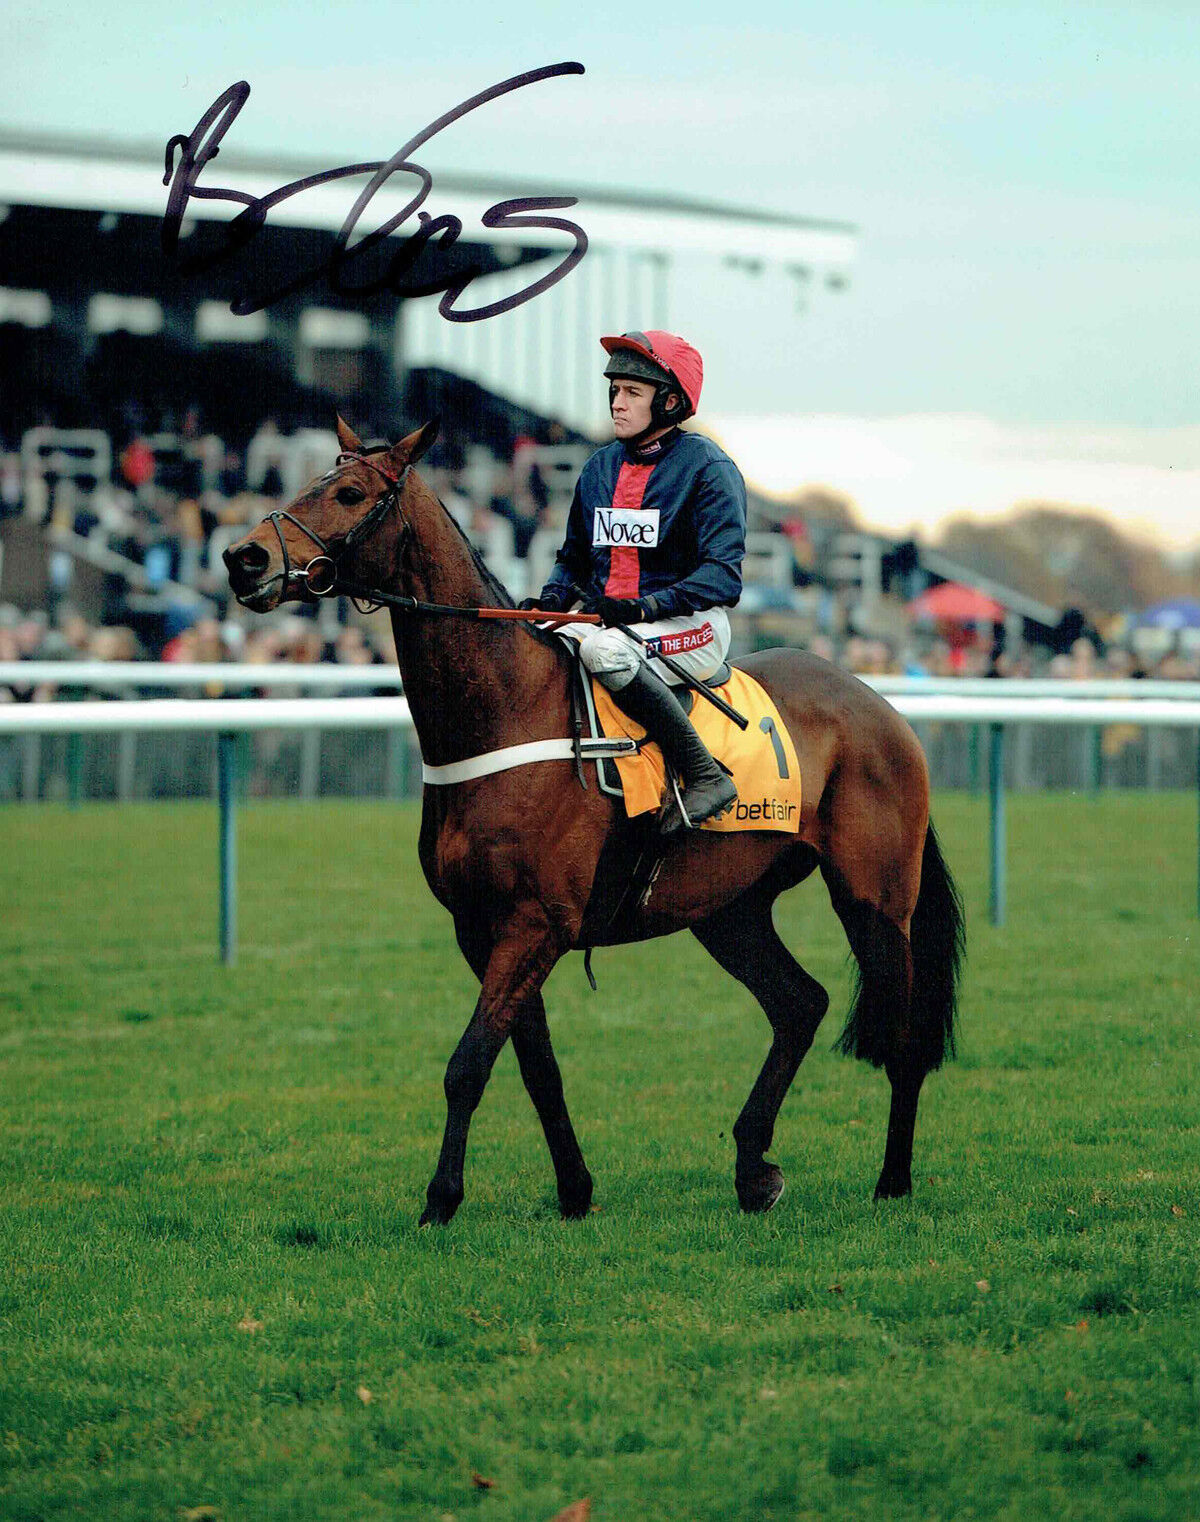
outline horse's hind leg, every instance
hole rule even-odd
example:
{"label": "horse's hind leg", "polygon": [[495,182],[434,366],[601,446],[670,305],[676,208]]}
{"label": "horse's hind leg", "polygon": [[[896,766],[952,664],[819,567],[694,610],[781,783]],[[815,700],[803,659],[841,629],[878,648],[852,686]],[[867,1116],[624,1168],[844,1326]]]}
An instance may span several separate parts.
{"label": "horse's hind leg", "polygon": [[560,1071],[552,1046],[541,994],[525,1005],[512,1030],[512,1039],[524,1083],[541,1122],[555,1171],[561,1213],[564,1218],[581,1218],[589,1212],[594,1182],[584,1161],[566,1106]]}
{"label": "horse's hind leg", "polygon": [[919,1095],[926,1071],[909,1053],[901,1055],[887,1064],[886,1068],[891,1086],[891,1099],[884,1162],[875,1191],[875,1199],[901,1197],[912,1192],[911,1169]]}
{"label": "horse's hind leg", "polygon": [[922,1083],[930,1065],[914,1025],[912,949],[908,932],[908,916],[899,922],[877,904],[854,896],[831,870],[826,872],[832,899],[859,967],[859,987],[848,1023],[838,1044],[841,1051],[885,1068],[892,1089],[883,1166],[875,1190],[875,1198],[894,1198],[912,1193],[911,1167],[918,1103]]}
{"label": "horse's hind leg", "polygon": [[759,1002],[772,1026],[773,1038],[769,1053],[733,1129],[737,1152],[735,1180],[739,1203],[744,1212],[769,1211],[783,1192],[784,1178],[778,1166],[765,1160],[781,1105],[830,1002],[825,989],[799,966],[778,937],[771,918],[771,906],[778,890],[759,884],[713,916],[692,927],[694,935],[724,969],[744,984]]}

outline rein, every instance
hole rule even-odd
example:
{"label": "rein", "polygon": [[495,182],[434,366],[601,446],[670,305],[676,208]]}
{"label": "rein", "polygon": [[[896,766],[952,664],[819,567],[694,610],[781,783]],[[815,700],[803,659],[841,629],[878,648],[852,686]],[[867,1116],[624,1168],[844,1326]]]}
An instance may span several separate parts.
{"label": "rein", "polygon": [[599,625],[601,621],[598,615],[578,613],[555,613],[535,609],[531,610],[497,607],[471,607],[426,602],[402,595],[389,593],[340,578],[326,590],[312,589],[317,596],[341,595],[350,596],[359,606],[359,599],[369,600],[373,608],[388,606],[410,613],[429,616],[448,616],[477,621],[490,620],[554,624],[577,623]]}

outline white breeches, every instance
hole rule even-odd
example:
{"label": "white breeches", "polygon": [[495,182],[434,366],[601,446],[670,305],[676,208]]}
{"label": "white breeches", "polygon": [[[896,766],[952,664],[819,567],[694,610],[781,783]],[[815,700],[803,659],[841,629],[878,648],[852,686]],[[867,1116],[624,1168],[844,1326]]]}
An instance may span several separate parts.
{"label": "white breeches", "polygon": [[[704,681],[712,677],[726,658],[731,636],[727,610],[721,606],[695,613],[631,626],[642,638],[672,658],[688,674]],[[582,663],[611,691],[618,692],[633,679],[641,663],[648,658],[647,652],[620,629],[578,624],[564,624],[556,631],[579,641]],[[680,679],[658,660],[651,661],[651,668],[667,683],[677,685]]]}

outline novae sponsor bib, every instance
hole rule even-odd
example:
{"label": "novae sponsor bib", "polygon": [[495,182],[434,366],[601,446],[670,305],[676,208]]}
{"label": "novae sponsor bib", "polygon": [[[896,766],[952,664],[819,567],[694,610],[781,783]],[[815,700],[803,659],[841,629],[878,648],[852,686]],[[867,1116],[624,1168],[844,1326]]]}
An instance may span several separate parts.
{"label": "novae sponsor bib", "polygon": [[613,548],[626,547],[637,549],[655,547],[659,543],[659,509],[619,509],[611,507],[596,507],[593,525],[593,545]]}

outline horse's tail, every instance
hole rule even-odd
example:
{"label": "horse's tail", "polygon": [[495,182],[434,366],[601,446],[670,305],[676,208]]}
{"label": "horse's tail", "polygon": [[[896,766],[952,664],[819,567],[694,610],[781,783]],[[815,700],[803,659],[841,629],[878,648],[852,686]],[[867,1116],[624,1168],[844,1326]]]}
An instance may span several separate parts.
{"label": "horse's tail", "polygon": [[941,852],[933,822],[928,823],[923,852],[921,884],[911,926],[913,977],[912,1013],[914,1029],[926,1062],[926,1071],[937,1070],[945,1059],[955,1056],[955,1021],[959,983],[966,939],[962,898]]}
{"label": "horse's tail", "polygon": [[[958,986],[965,946],[965,924],[961,897],[942,855],[934,827],[929,822],[924,841],[920,886],[907,947],[896,925],[871,906],[856,904],[841,913],[858,967],[857,987],[846,1025],[837,1043],[837,1050],[881,1067],[895,1054],[906,1030],[924,1072],[935,1070],[955,1052],[955,1020]],[[911,956],[912,994],[906,1010],[900,991],[905,984],[907,956]]]}

